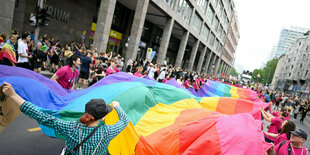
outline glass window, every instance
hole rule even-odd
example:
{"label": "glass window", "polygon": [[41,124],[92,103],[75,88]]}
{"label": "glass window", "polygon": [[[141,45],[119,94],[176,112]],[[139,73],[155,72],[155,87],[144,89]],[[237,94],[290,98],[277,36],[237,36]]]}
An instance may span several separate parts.
{"label": "glass window", "polygon": [[209,43],[212,47],[214,43],[215,36],[212,32],[209,39]]}
{"label": "glass window", "polygon": [[217,31],[218,25],[219,25],[219,21],[217,17],[216,16],[214,20],[213,21],[213,25],[212,23],[213,28]]}
{"label": "glass window", "polygon": [[207,40],[210,30],[205,24],[204,26],[201,34],[204,39]]}
{"label": "glass window", "polygon": [[206,8],[208,1],[209,0],[197,0],[197,3],[201,10],[205,13]]}
{"label": "glass window", "polygon": [[177,12],[184,20],[188,23],[191,16],[191,14],[193,9],[186,0],[180,0],[179,3],[179,4]]}
{"label": "glass window", "polygon": [[207,10],[207,19],[211,24],[214,16],[214,11],[211,5],[210,4]]}
{"label": "glass window", "polygon": [[165,0],[167,4],[171,7],[173,7],[174,1],[175,0]]}
{"label": "glass window", "polygon": [[201,28],[202,22],[202,20],[197,14],[196,12],[194,16],[193,17],[193,18],[191,22],[191,25],[194,29],[196,31],[199,33]]}
{"label": "glass window", "polygon": [[217,50],[219,42],[216,38],[213,46],[216,50]]}

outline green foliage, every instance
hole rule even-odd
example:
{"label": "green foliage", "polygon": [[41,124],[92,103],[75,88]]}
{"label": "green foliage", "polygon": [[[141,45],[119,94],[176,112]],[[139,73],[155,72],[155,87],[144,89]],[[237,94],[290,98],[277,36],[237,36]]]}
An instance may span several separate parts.
{"label": "green foliage", "polygon": [[230,75],[234,76],[238,76],[239,74],[235,69],[233,66],[230,71]]}
{"label": "green foliage", "polygon": [[[269,61],[268,61],[264,68],[262,69],[254,69],[252,76],[252,80],[256,81],[254,82],[259,82],[265,84],[270,84],[273,78],[275,70],[276,70],[277,64],[278,63],[278,59],[273,59]],[[259,73],[261,77],[256,76],[258,75]]]}

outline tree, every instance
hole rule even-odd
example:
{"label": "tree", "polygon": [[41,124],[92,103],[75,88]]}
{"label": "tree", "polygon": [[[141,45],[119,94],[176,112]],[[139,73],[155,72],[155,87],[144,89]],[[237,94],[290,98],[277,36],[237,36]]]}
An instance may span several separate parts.
{"label": "tree", "polygon": [[230,71],[230,75],[234,76],[238,76],[239,74],[235,69],[233,66]]}
{"label": "tree", "polygon": [[[276,67],[277,67],[278,59],[271,59],[273,60],[269,60],[263,69],[254,69],[252,76],[252,80],[256,81],[254,82],[259,82],[265,84],[270,84],[273,78]],[[260,77],[257,75],[260,74]]]}

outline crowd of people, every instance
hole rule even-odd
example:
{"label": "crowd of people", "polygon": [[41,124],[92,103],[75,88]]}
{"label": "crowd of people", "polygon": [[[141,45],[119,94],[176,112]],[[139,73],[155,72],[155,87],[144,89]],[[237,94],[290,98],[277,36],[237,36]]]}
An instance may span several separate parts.
{"label": "crowd of people", "polygon": [[[73,42],[61,46],[61,41],[57,41],[53,38],[49,38],[45,35],[41,37],[34,43],[33,33],[26,33],[20,36],[13,34],[10,36],[2,34],[0,38],[0,60],[2,65],[16,66],[29,69],[39,73],[43,70],[47,70],[55,74],[50,78],[58,82],[63,88],[70,89],[74,88],[79,89],[84,89],[92,85],[105,77],[118,72],[123,71],[138,77],[146,78],[164,83],[174,78],[178,83],[186,88],[192,88],[197,91],[209,80],[214,80],[233,85],[245,88],[251,88],[259,94],[258,96],[268,103],[271,103],[269,108],[260,109],[261,113],[263,119],[270,123],[265,132],[265,141],[274,144],[274,147],[267,152],[270,154],[288,154],[288,152],[293,152],[293,154],[305,154],[307,151],[303,145],[307,139],[307,133],[301,129],[296,130],[296,125],[292,120],[300,116],[299,122],[303,123],[306,116],[310,110],[309,101],[280,91],[271,90],[270,88],[257,83],[245,82],[241,82],[234,78],[229,77],[226,75],[217,76],[203,73],[191,72],[178,67],[177,68],[172,65],[153,63],[148,60],[140,59],[136,60],[132,58],[125,63],[123,57],[119,54],[111,52],[109,53],[99,51],[95,48],[86,48],[83,43],[80,44]],[[101,119],[102,116],[99,117],[93,120]],[[22,106],[21,101],[17,101]],[[28,103],[26,106],[31,107]]]}

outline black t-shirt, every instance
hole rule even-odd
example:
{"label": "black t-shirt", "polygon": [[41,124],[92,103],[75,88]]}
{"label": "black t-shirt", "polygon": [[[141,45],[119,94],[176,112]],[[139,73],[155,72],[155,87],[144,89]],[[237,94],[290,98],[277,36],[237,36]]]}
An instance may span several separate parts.
{"label": "black t-shirt", "polygon": [[43,61],[45,56],[47,55],[41,50],[38,50],[38,49],[33,52],[35,54],[35,58],[41,60],[39,61]]}

